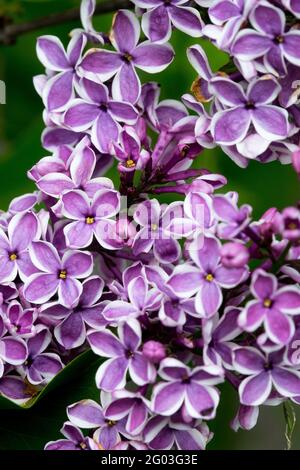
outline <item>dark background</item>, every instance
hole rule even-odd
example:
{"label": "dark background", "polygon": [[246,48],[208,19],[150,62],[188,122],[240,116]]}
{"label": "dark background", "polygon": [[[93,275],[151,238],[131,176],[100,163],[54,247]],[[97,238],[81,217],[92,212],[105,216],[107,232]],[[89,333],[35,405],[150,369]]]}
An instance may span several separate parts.
{"label": "dark background", "polygon": [[[26,178],[26,171],[42,157],[48,154],[41,146],[40,137],[43,127],[42,114],[43,106],[40,98],[33,88],[32,77],[44,71],[37,59],[35,51],[36,38],[43,34],[57,34],[66,45],[69,31],[79,26],[79,21],[59,26],[48,27],[19,37],[14,45],[0,46],[0,80],[4,80],[6,85],[6,105],[0,105],[0,208],[6,210],[10,200],[14,197],[33,190],[35,186]],[[31,410],[9,411],[0,411],[0,449],[40,449],[49,440],[59,438],[59,428],[65,418],[64,406],[80,398],[86,398],[93,394],[97,400],[97,392],[93,386],[93,371],[86,364],[81,366],[78,373],[70,384],[59,387],[56,391],[40,400]],[[249,203],[254,207],[254,216],[259,217],[268,207],[275,206],[280,209],[288,205],[293,205],[299,197],[299,184],[291,166],[285,166],[275,162],[264,165],[252,161],[247,170],[240,169],[225,155],[218,149],[207,151],[198,160],[198,165],[225,175],[228,179],[227,189],[238,191],[240,195],[240,203]],[[281,449],[285,447],[284,430],[285,426],[282,407],[262,407],[258,425],[253,431],[235,433],[229,430],[229,422],[233,418],[237,404],[236,396],[226,385],[222,391],[222,399],[217,418],[210,426],[215,431],[215,437],[209,448],[220,449]],[[140,74],[143,80],[157,80],[162,86],[161,98],[179,98],[184,93],[188,92],[196,74],[188,62],[186,56],[186,48],[199,41],[177,32],[172,35],[172,44],[176,51],[176,59],[168,69],[158,76]],[[0,18],[9,15],[16,22],[23,22],[55,12],[63,11],[80,4],[80,0],[0,0]],[[226,56],[204,41],[200,41],[206,49],[212,68],[216,70],[227,62]],[[94,23],[100,31],[109,31],[112,14],[95,18]],[[294,436],[294,449],[300,449],[300,428],[298,424]]]}

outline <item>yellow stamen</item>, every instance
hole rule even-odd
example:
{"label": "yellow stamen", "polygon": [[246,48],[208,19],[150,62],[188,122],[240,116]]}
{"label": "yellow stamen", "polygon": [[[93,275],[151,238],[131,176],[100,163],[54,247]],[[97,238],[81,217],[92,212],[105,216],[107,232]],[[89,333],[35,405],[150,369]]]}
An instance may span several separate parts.
{"label": "yellow stamen", "polygon": [[156,224],[152,224],[151,227],[152,231],[157,231],[158,227],[158,225]]}
{"label": "yellow stamen", "polygon": [[127,168],[131,168],[135,167],[135,163],[132,159],[128,159],[126,162],[126,166]]}
{"label": "yellow stamen", "polygon": [[263,303],[264,307],[269,308],[271,307],[272,303],[271,299],[265,299]]}
{"label": "yellow stamen", "polygon": [[86,449],[87,447],[86,443],[85,442],[81,442],[80,445],[80,446],[82,449]]}
{"label": "yellow stamen", "polygon": [[211,282],[215,279],[214,278],[212,274],[207,274],[206,276],[206,280],[210,282]]}
{"label": "yellow stamen", "polygon": [[14,253],[12,253],[9,257],[9,258],[11,261],[15,261],[17,259],[17,255]]}
{"label": "yellow stamen", "polygon": [[86,217],[86,224],[90,225],[94,224],[94,218],[92,217]]}
{"label": "yellow stamen", "polygon": [[63,271],[60,271],[59,276],[60,279],[66,279],[67,277],[67,272],[65,270],[61,270]]}
{"label": "yellow stamen", "polygon": [[294,222],[292,222],[288,224],[288,229],[291,230],[295,230],[297,227],[296,223]]}

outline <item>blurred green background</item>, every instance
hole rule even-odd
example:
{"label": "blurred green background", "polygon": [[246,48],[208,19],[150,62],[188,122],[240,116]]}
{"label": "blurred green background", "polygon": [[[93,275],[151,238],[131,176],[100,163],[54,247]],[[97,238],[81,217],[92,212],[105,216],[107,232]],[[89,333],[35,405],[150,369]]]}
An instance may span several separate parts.
{"label": "blurred green background", "polygon": [[[49,153],[41,148],[40,137],[43,127],[42,115],[43,105],[32,84],[32,76],[44,72],[35,54],[36,38],[42,34],[51,34],[58,35],[66,45],[69,31],[79,26],[79,20],[29,33],[18,38],[16,44],[7,46],[0,45],[0,80],[4,80],[6,87],[6,105],[0,105],[0,208],[5,210],[13,197],[32,190],[34,185],[26,178],[26,171],[42,157]],[[227,189],[238,191],[240,195],[240,203],[253,204],[255,216],[260,216],[270,205],[280,208],[294,204],[299,197],[299,185],[295,174],[291,167],[275,162],[264,165],[252,161],[247,170],[240,169],[226,156],[217,150],[210,150],[197,160],[200,166],[225,175],[228,179]],[[64,408],[70,401],[64,387],[64,392],[49,397],[35,409],[29,411],[0,412],[0,448],[22,449],[27,448],[41,448],[46,440],[58,438],[58,430],[65,417]],[[235,433],[229,430],[229,422],[233,418],[236,406],[236,397],[232,391],[225,387],[223,396],[217,419],[211,426],[215,433],[215,438],[209,447],[213,449],[281,449],[285,448],[284,430],[285,426],[282,407],[263,407],[258,426],[252,431]],[[157,77],[145,74],[141,75],[144,80],[158,80],[162,87],[161,98],[178,98],[189,90],[196,74],[186,59],[186,48],[199,41],[179,33],[174,33],[171,41],[176,51],[176,59],[168,69]],[[80,5],[80,0],[0,0],[0,26],[2,17],[9,15],[15,22],[25,22],[34,18],[65,10]],[[216,70],[226,63],[226,56],[204,41],[200,41],[207,52],[212,68]],[[94,23],[99,30],[108,32],[112,14],[95,18]],[[300,449],[300,425],[298,423],[294,438],[294,449]],[[76,399],[86,397],[85,388],[82,386]],[[1,436],[8,435],[10,444],[2,440]],[[44,430],[39,434],[39,428]]]}

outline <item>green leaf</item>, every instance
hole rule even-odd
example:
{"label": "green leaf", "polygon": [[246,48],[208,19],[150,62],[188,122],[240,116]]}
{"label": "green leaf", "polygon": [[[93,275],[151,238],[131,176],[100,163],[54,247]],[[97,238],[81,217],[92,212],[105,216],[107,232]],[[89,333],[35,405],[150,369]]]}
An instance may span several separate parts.
{"label": "green leaf", "polygon": [[7,409],[30,409],[50,392],[63,385],[71,381],[74,377],[78,376],[78,372],[83,369],[91,363],[96,362],[99,364],[99,360],[94,354],[91,350],[87,350],[79,355],[63,368],[42,390],[23,405],[19,405],[13,402],[4,396],[0,396],[0,410]]}
{"label": "green leaf", "polygon": [[63,424],[67,419],[66,410],[66,406],[83,399],[89,398],[99,401],[99,391],[96,387],[95,382],[95,375],[98,368],[102,361],[102,359],[95,355],[89,350],[81,355],[69,364],[61,373],[57,375],[38,397],[26,407],[20,407],[16,406],[0,410],[0,450],[42,450],[48,441],[61,438],[60,430]]}
{"label": "green leaf", "polygon": [[286,426],[285,431],[285,435],[287,446],[286,450],[290,450],[292,446],[292,438],[296,423],[296,416],[294,408],[292,402],[290,400],[283,402],[283,408]]}

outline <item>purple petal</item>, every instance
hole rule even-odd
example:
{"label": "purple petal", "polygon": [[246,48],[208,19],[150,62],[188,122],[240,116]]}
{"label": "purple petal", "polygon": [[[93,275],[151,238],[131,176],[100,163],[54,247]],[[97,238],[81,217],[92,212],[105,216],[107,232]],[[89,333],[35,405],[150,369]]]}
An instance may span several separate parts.
{"label": "purple petal", "polygon": [[57,197],[61,195],[65,191],[73,189],[75,185],[71,179],[66,175],[59,173],[51,173],[42,177],[37,183],[37,187],[43,192],[51,196]]}
{"label": "purple petal", "polygon": [[265,316],[265,310],[260,302],[252,301],[254,302],[249,302],[244,310],[241,314],[239,318],[239,325],[247,331],[251,332],[256,330],[262,323]]}
{"label": "purple petal", "polygon": [[224,111],[222,111],[214,115],[211,126],[212,126],[212,133],[214,138],[217,143],[227,145],[232,145],[242,141],[245,137],[248,131],[250,125],[251,119],[250,113],[247,109],[239,107],[240,108],[231,109]]}
{"label": "purple petal", "polygon": [[93,267],[93,258],[91,254],[87,252],[77,251],[70,251],[65,253],[62,261],[63,267],[67,272],[67,277],[72,276],[70,277],[83,278],[87,277],[91,274]]}
{"label": "purple petal", "polygon": [[27,348],[25,343],[21,339],[6,337],[0,340],[0,357],[4,359],[8,363],[14,365],[20,365],[24,363],[26,359],[27,355]]}
{"label": "purple petal", "polygon": [[103,363],[99,368],[96,374],[96,383],[98,388],[103,390],[109,392],[124,388],[126,381],[126,374],[128,366],[128,360],[124,357],[118,357],[109,360]]}
{"label": "purple petal", "polygon": [[271,5],[257,5],[253,12],[251,16],[251,22],[255,28],[264,34],[274,37],[281,35],[283,33],[285,25],[285,16],[283,12],[278,8],[274,7]]}
{"label": "purple petal", "polygon": [[82,292],[82,286],[80,282],[76,279],[72,278],[67,278],[59,281],[58,293],[59,301],[61,304],[67,308],[70,308],[76,305]]}
{"label": "purple petal", "polygon": [[126,53],[130,53],[136,46],[138,42],[140,34],[140,29],[139,22],[135,14],[128,10],[119,10],[114,17],[111,38],[111,40],[115,48],[121,52]]}
{"label": "purple petal", "polygon": [[248,91],[248,99],[254,103],[259,104],[264,104],[273,102],[277,96],[280,90],[280,87],[277,81],[273,78],[268,78],[262,77],[262,78],[254,81],[252,85],[249,86]]}
{"label": "purple petal", "polygon": [[56,292],[59,286],[59,282],[58,275],[54,274],[48,274],[33,274],[25,284],[24,289],[24,295],[26,299],[30,302],[40,304],[47,302]]}
{"label": "purple petal", "polygon": [[282,395],[287,397],[296,396],[300,396],[300,378],[299,371],[288,370],[283,368],[276,367],[272,372],[272,377],[274,385],[278,392]]}
{"label": "purple petal", "polygon": [[178,266],[174,272],[171,276],[167,284],[175,293],[179,297],[185,298],[194,295],[198,291],[200,282],[201,280],[201,276],[198,269],[192,267],[184,266]]}
{"label": "purple petal", "polygon": [[111,101],[109,105],[109,108],[110,112],[116,120],[124,122],[128,124],[133,124],[136,122],[138,115],[137,110],[129,103],[120,102],[116,101]]}
{"label": "purple petal", "polygon": [[135,316],[139,313],[136,307],[127,302],[119,300],[111,302],[110,302],[108,306],[103,310],[103,316],[109,321],[124,320],[131,316]]}
{"label": "purple petal", "polygon": [[278,291],[274,297],[275,307],[282,312],[288,314],[299,314],[300,310],[300,293],[299,289],[295,286],[288,287],[284,287],[278,290]]}
{"label": "purple petal", "polygon": [[271,308],[266,316],[265,321],[265,329],[268,336],[274,343],[279,344],[288,344],[292,337],[294,333],[295,329],[293,321],[275,308]]}
{"label": "purple petal", "polygon": [[168,41],[171,35],[171,24],[169,16],[167,9],[163,4],[145,13],[144,14],[142,20],[142,27],[145,34],[152,42],[163,42]]}
{"label": "purple petal", "polygon": [[84,429],[89,429],[95,428],[104,424],[104,420],[103,415],[101,408],[99,404],[92,400],[82,400],[72,405],[67,407],[67,414],[69,419],[74,425]]}
{"label": "purple petal", "polygon": [[155,412],[164,416],[170,416],[174,414],[182,405],[184,400],[185,394],[185,389],[184,385],[179,382],[175,382],[173,383],[164,383],[156,385],[153,394],[153,408]]}
{"label": "purple petal", "polygon": [[259,269],[260,270],[255,271],[252,277],[251,292],[252,290],[253,295],[260,299],[270,299],[273,295],[277,287],[277,281],[275,276],[271,274],[265,272]]}
{"label": "purple petal", "polygon": [[257,351],[253,348],[237,348],[234,352],[234,358],[233,362],[235,367],[238,372],[245,375],[249,375],[261,372],[263,370],[265,362],[264,357]]}
{"label": "purple petal", "polygon": [[74,96],[73,89],[73,84],[74,74],[70,71],[66,71],[68,72],[63,72],[49,79],[43,90],[43,101],[46,107],[50,111],[60,111],[64,110]]}
{"label": "purple petal", "polygon": [[29,249],[29,253],[32,261],[37,268],[47,273],[51,273],[56,274],[60,268],[61,264],[57,251],[51,243],[43,241],[33,241]]}
{"label": "purple petal", "polygon": [[94,104],[88,103],[81,99],[73,100],[64,115],[64,124],[75,131],[84,131],[90,128],[93,123],[99,114],[100,111],[98,106]]}
{"label": "purple petal", "polygon": [[252,60],[258,57],[262,56],[271,48],[273,44],[271,39],[264,35],[260,33],[256,32],[251,29],[244,29],[238,34],[236,39],[232,47],[232,55],[242,60]]}
{"label": "purple petal", "polygon": [[251,376],[243,380],[239,387],[239,392],[241,403],[245,405],[251,406],[255,406],[263,404],[268,398],[271,392],[272,386],[272,382],[270,374],[266,372],[261,372],[259,375]]}
{"label": "purple petal", "polygon": [[141,87],[140,80],[136,73],[132,63],[123,63],[119,71],[116,75],[113,81],[112,88],[112,94],[114,99],[120,101],[124,101],[129,102],[134,104],[139,99],[141,91]]}
{"label": "purple petal", "polygon": [[200,37],[202,34],[202,25],[201,18],[199,12],[195,8],[187,7],[178,7],[174,5],[169,10],[169,14],[171,18],[173,25],[178,29],[193,37]]}
{"label": "purple petal", "polygon": [[90,208],[89,199],[85,192],[80,190],[73,190],[75,191],[70,191],[62,195],[63,212],[66,217],[71,219],[78,220],[84,220],[89,214],[91,209]]}
{"label": "purple petal", "polygon": [[288,134],[289,128],[288,115],[287,111],[283,109],[276,106],[264,105],[252,111],[252,118],[253,124],[257,132],[263,137],[270,140],[278,140],[286,138]]}
{"label": "purple petal", "polygon": [[139,353],[135,353],[129,364],[129,372],[131,377],[135,384],[142,386],[148,383],[153,383],[156,376],[156,372],[154,366],[149,361],[146,357]]}
{"label": "purple petal", "polygon": [[99,150],[103,153],[109,153],[111,149],[112,143],[118,141],[119,135],[119,129],[118,125],[111,115],[107,112],[99,111],[98,117],[94,123],[92,130],[91,138],[93,143],[96,147]]}
{"label": "purple petal", "polygon": [[121,342],[109,331],[105,330],[106,331],[101,331],[93,332],[89,333],[87,338],[90,345],[92,349],[97,355],[107,357],[116,357],[124,355],[124,348]]}
{"label": "purple petal", "polygon": [[106,189],[104,189],[97,192],[93,201],[92,210],[95,211],[95,215],[99,218],[107,218],[115,216],[119,212],[120,208],[120,197],[117,191]]}
{"label": "purple petal", "polygon": [[246,270],[242,268],[227,268],[223,266],[219,266],[215,272],[215,277],[216,281],[220,284],[221,287],[227,288],[231,288],[236,286],[244,279],[246,272]]}
{"label": "purple petal", "polygon": [[165,264],[172,263],[176,262],[179,258],[181,251],[179,242],[171,237],[167,239],[164,234],[163,238],[156,239],[154,240],[153,251],[156,258],[160,263]]}
{"label": "purple petal", "polygon": [[149,73],[158,73],[164,70],[172,61],[174,57],[174,52],[171,46],[166,44],[162,45],[156,44],[151,43],[146,41],[138,46],[135,50],[133,55],[134,65],[139,68]]}
{"label": "purple petal", "polygon": [[57,71],[61,71],[69,69],[70,67],[68,60],[65,53],[64,48],[61,42],[57,37],[48,35],[39,37],[37,41],[37,54],[39,59],[45,67],[51,70]]}
{"label": "purple petal", "polygon": [[300,36],[299,31],[293,31],[293,30],[286,34],[284,38],[284,42],[283,46],[284,54],[290,62],[294,64],[299,66],[300,64],[300,55],[299,51],[300,45]]}
{"label": "purple petal", "polygon": [[246,99],[245,95],[241,86],[227,78],[223,77],[214,77],[210,82],[210,86],[219,100],[225,105],[231,107],[235,106],[239,106],[245,103]]}
{"label": "purple petal", "polygon": [[85,342],[86,335],[84,323],[80,314],[75,312],[70,314],[62,323],[55,328],[54,333],[57,340],[66,350],[74,348],[81,346]]}
{"label": "purple petal", "polygon": [[119,70],[123,63],[120,55],[112,51],[104,50],[97,50],[92,52],[88,52],[83,59],[80,65],[80,68],[84,76],[88,75],[90,72],[93,77],[95,73],[100,77],[102,81],[108,80],[110,78]]}
{"label": "purple petal", "polygon": [[190,416],[194,418],[199,418],[210,419],[214,417],[216,409],[218,405],[219,401],[219,396],[216,390],[211,387],[204,387],[201,385],[193,382],[186,387],[186,403],[187,411]]}
{"label": "purple petal", "polygon": [[25,250],[34,239],[39,237],[39,225],[37,217],[32,213],[27,213],[23,214],[16,214],[11,220],[8,227],[8,233],[11,243],[12,249],[19,251]]}
{"label": "purple petal", "polygon": [[197,312],[204,317],[208,318],[214,315],[218,310],[221,305],[222,301],[222,293],[220,288],[215,281],[211,281],[213,282],[207,281],[203,281],[200,286],[195,300],[195,304]]}
{"label": "purple petal", "polygon": [[199,268],[206,274],[214,274],[217,266],[220,259],[220,245],[219,241],[215,238],[210,236],[211,237],[205,237],[203,241],[202,247],[200,249],[196,249],[192,246],[189,253],[192,259]]}

